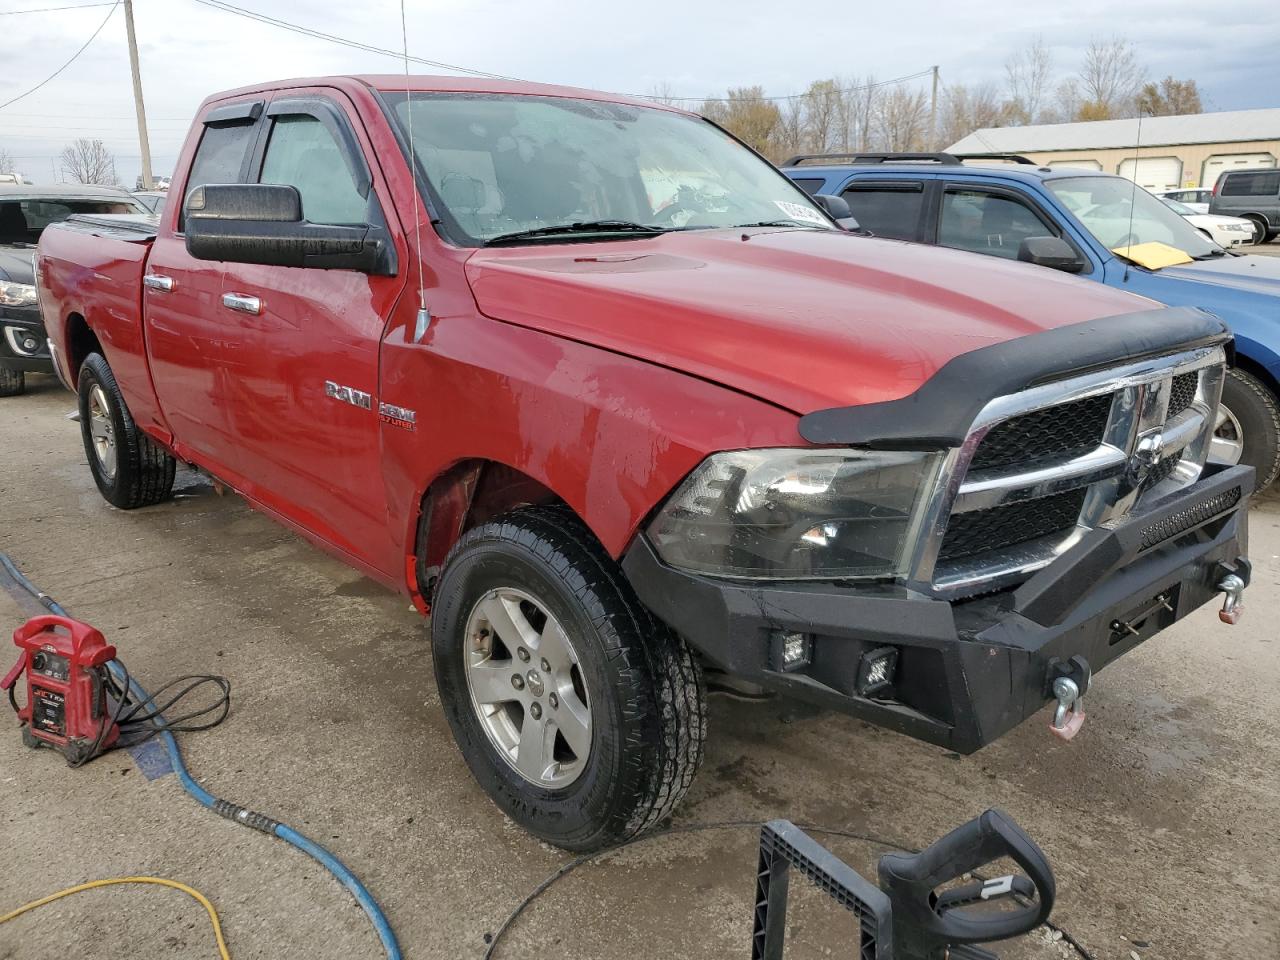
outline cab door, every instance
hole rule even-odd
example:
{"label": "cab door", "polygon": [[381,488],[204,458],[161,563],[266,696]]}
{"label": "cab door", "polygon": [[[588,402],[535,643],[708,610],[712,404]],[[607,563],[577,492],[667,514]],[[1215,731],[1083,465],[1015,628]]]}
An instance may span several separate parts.
{"label": "cab door", "polygon": [[260,97],[216,105],[204,115],[186,181],[173,183],[174,200],[167,205],[143,277],[143,317],[151,375],[160,410],[173,435],[177,451],[229,481],[235,482],[238,442],[233,431],[228,408],[230,386],[226,360],[238,327],[222,308],[223,264],[195,259],[186,251],[181,197],[201,184],[242,182],[247,175],[264,114],[265,101]]}
{"label": "cab door", "polygon": [[[228,359],[231,429],[239,444],[238,463],[246,494],[367,566],[390,573],[395,571],[382,472],[378,394],[379,348],[384,326],[405,284],[403,269],[394,276],[374,276],[352,270],[226,263],[219,308],[236,329],[236,349]],[[380,169],[365,158],[372,156],[366,134],[351,104],[333,90],[293,90],[273,100],[265,111],[263,141],[250,181],[295,186],[301,198],[303,218],[315,224],[373,224],[383,231],[402,263],[406,249]]]}

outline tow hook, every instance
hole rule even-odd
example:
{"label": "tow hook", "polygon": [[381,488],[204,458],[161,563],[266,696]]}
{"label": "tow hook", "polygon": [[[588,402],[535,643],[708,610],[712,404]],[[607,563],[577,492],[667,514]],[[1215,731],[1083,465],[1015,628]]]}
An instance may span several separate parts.
{"label": "tow hook", "polygon": [[1225,624],[1233,625],[1239,622],[1244,612],[1243,595],[1246,583],[1240,576],[1233,573],[1224,576],[1215,588],[1225,594],[1223,606],[1218,615],[1220,620]]}
{"label": "tow hook", "polygon": [[1058,702],[1050,726],[1050,732],[1064,741],[1072,740],[1083,726],[1085,719],[1083,700],[1091,679],[1091,670],[1086,660],[1078,655],[1072,657],[1068,663],[1057,661],[1051,664],[1050,673],[1053,677],[1051,690]]}

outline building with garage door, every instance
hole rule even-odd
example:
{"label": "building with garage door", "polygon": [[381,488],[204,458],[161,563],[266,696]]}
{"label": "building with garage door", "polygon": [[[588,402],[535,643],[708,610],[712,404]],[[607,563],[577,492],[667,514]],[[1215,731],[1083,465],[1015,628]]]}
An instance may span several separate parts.
{"label": "building with garage door", "polygon": [[1138,147],[1138,120],[1129,119],[981,129],[950,146],[949,153],[1018,153],[1042,165],[1078,167],[1120,174],[1153,191],[1200,187],[1211,188],[1221,173],[1228,170],[1274,168],[1280,160],[1280,109],[1262,109],[1178,116],[1144,117],[1141,126],[1141,143]]}

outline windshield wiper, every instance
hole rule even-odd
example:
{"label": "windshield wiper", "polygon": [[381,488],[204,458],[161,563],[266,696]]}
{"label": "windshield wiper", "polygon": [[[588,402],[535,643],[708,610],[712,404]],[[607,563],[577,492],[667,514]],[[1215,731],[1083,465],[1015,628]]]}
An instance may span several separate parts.
{"label": "windshield wiper", "polygon": [[811,224],[789,219],[776,219],[739,224],[735,224],[733,228],[736,229],[754,227],[791,227],[805,229],[819,230],[830,229],[816,224]]}
{"label": "windshield wiper", "polygon": [[1217,249],[1204,254],[1192,257],[1195,261],[1202,261],[1227,256],[1229,252],[1224,249]]}
{"label": "windshield wiper", "polygon": [[582,234],[625,233],[648,235],[654,235],[667,232],[665,228],[631,221],[604,219],[606,220],[586,221],[532,228],[498,235],[485,241],[485,246],[493,246],[540,238]]}

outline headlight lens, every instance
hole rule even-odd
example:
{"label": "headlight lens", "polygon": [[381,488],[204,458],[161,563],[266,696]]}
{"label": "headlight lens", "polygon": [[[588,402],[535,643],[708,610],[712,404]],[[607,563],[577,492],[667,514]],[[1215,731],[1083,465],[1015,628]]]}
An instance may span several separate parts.
{"label": "headlight lens", "polygon": [[647,530],[662,560],[674,567],[725,577],[760,579],[828,579],[893,577],[905,573],[912,523],[936,477],[940,455],[914,452],[774,449],[727,452],[710,456],[682,483]]}
{"label": "headlight lens", "polygon": [[34,285],[0,280],[0,305],[11,306],[23,306],[32,305],[37,302],[36,289]]}

